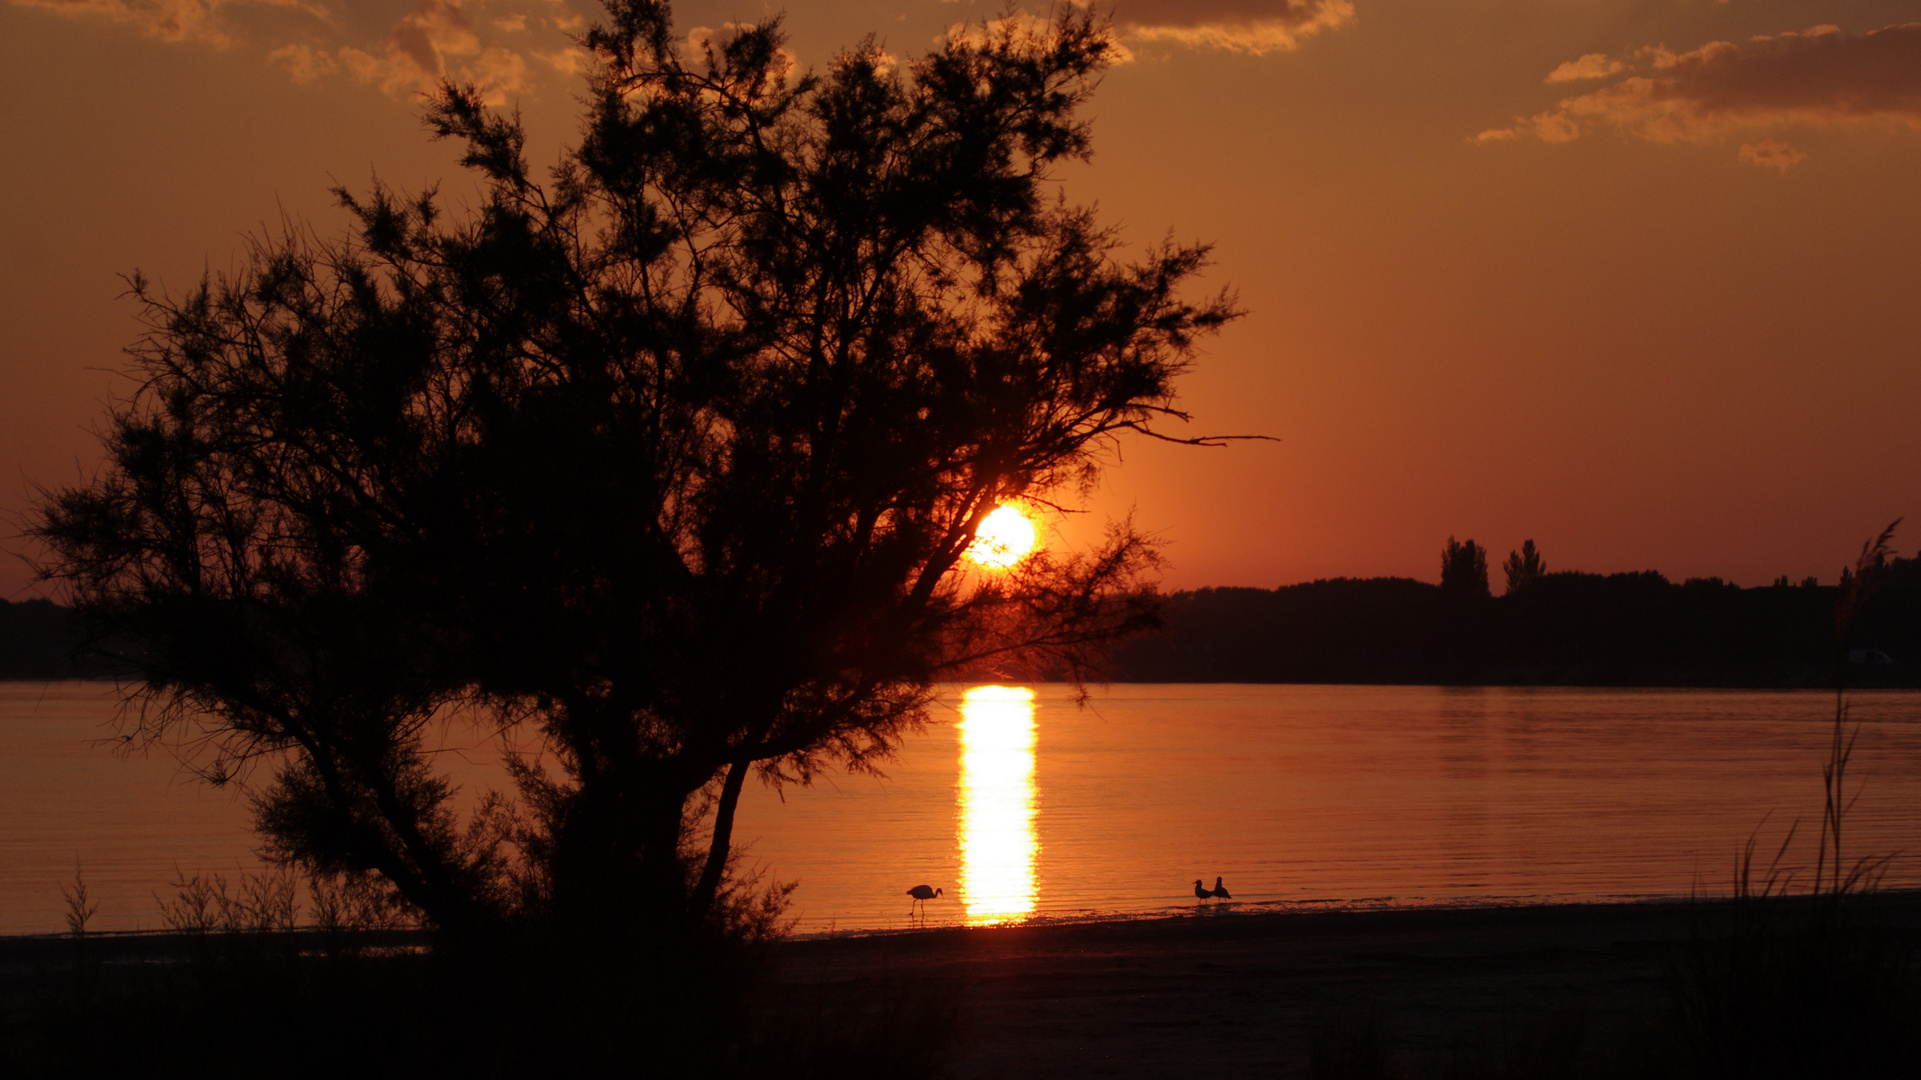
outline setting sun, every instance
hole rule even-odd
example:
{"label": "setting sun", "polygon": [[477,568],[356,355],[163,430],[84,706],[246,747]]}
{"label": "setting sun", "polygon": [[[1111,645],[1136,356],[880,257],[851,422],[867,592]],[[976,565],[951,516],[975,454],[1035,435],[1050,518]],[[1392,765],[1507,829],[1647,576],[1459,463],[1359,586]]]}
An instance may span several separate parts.
{"label": "setting sun", "polygon": [[974,542],[967,551],[967,558],[988,569],[1002,570],[1011,568],[1036,548],[1038,536],[1035,523],[1012,504],[1004,504],[993,511],[981,523]]}

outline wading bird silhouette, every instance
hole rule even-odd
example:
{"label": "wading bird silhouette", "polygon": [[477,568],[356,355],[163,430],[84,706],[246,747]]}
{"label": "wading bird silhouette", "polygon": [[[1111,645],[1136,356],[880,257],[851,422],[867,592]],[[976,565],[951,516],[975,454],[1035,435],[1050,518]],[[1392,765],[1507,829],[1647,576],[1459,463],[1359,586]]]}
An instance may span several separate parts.
{"label": "wading bird silhouette", "polygon": [[1221,877],[1217,876],[1213,889],[1211,891],[1212,896],[1219,899],[1232,899],[1231,895],[1227,889],[1223,886]]}
{"label": "wading bird silhouette", "polygon": [[1197,898],[1204,901],[1211,899],[1213,895],[1212,891],[1206,888],[1201,879],[1196,879],[1194,883],[1194,892]]}
{"label": "wading bird silhouette", "polygon": [[[924,918],[925,912],[924,905],[925,901],[942,896],[942,890],[922,884],[914,887],[907,891],[907,895],[914,897],[914,905],[919,908]],[[915,909],[910,907],[910,917]]]}

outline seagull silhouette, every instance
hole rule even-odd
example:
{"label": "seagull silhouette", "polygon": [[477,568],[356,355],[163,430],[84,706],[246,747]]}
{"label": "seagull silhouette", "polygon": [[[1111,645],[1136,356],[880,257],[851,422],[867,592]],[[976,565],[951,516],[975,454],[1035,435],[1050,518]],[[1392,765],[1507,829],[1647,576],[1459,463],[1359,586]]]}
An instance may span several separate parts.
{"label": "seagull silhouette", "polygon": [[1203,901],[1211,899],[1213,895],[1212,891],[1206,888],[1201,879],[1196,879],[1194,883],[1194,892],[1197,898]]}
{"label": "seagull silhouette", "polygon": [[1223,886],[1221,877],[1217,876],[1211,895],[1216,898],[1223,899],[1232,899],[1231,895],[1227,889]]}
{"label": "seagull silhouette", "polygon": [[[914,887],[907,891],[907,895],[913,897],[915,905],[919,907],[924,916],[924,905],[925,901],[942,896],[942,890],[923,884]],[[910,907],[910,917],[913,913],[913,908]]]}

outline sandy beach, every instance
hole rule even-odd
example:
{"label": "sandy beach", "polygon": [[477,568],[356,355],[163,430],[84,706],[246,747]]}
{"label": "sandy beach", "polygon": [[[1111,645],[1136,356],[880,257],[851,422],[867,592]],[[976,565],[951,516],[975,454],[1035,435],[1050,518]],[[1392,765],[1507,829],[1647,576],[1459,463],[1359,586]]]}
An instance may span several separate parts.
{"label": "sandy beach", "polygon": [[[949,1067],[954,1077],[1306,1077],[1309,1023],[1378,1013],[1395,1051],[1417,1057],[1441,1053],[1462,1040],[1484,1039],[1572,1018],[1600,1041],[1664,999],[1665,960],[1689,934],[1690,905],[1681,902],[1287,913],[1245,912],[1228,907],[1167,919],[1072,925],[940,930],[886,936],[799,941],[787,945],[777,980],[812,997],[955,996],[960,1019],[958,1047]],[[1881,897],[1884,916],[1907,928],[1921,927],[1921,893]]]}
{"label": "sandy beach", "polygon": [[[1725,904],[1660,902],[1508,907],[1289,911],[1222,905],[1168,918],[921,931],[790,940],[775,945],[760,999],[783,1046],[811,1042],[801,1059],[834,1062],[838,1046],[857,1047],[862,1060],[938,1063],[891,1071],[966,1080],[1071,1077],[1307,1078],[1310,1032],[1378,1017],[1387,1054],[1406,1063],[1436,1062],[1466,1046],[1503,1046],[1576,1032],[1585,1056],[1644,1039],[1650,1019],[1669,1007],[1669,963],[1689,940],[1692,922],[1720,918]],[[52,935],[0,938],[0,1002],[11,1020],[26,1018],[38,987],[59,987],[73,955],[71,941]],[[101,974],[185,956],[189,940],[167,935],[112,935],[88,939],[86,953]],[[1921,891],[1874,896],[1874,920],[1913,941],[1921,931]],[[425,943],[416,932],[385,936],[403,949]]]}

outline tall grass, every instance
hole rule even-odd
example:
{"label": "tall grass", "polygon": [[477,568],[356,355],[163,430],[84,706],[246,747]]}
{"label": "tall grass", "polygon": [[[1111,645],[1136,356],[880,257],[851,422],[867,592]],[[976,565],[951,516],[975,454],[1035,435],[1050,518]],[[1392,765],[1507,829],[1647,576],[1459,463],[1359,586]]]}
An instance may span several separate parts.
{"label": "tall grass", "polygon": [[1850,717],[1845,681],[1847,636],[1853,619],[1872,593],[1891,548],[1894,524],[1863,547],[1836,610],[1836,696],[1823,775],[1822,817],[1811,884],[1804,893],[1793,889],[1793,874],[1782,866],[1793,827],[1763,874],[1756,873],[1754,836],[1737,860],[1730,902],[1696,907],[1688,945],[1670,968],[1675,1022],[1693,1075],[1706,1080],[1851,1077],[1913,1075],[1921,1058],[1921,955],[1912,934],[1882,919],[1875,900],[1891,854],[1846,857],[1847,820],[1861,792],[1847,777],[1862,726]]}

